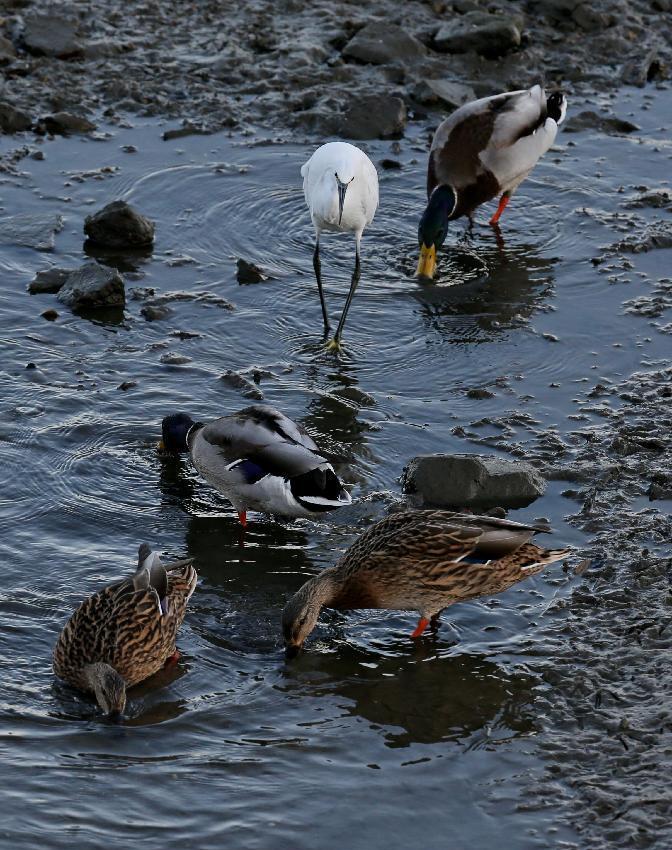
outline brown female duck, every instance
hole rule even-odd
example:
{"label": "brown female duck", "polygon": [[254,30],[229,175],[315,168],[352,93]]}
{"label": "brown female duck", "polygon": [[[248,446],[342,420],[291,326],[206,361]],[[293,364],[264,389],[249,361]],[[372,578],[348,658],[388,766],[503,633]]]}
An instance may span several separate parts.
{"label": "brown female duck", "polygon": [[85,600],[74,613],[61,632],[54,651],[53,664],[55,674],[80,690],[93,693],[105,713],[117,715],[124,711],[126,700],[126,689],[155,674],[169,659],[179,657],[175,647],[176,636],[185,614],[188,601],[196,586],[197,576],[189,558],[164,567],[157,554],[145,543],[139,547],[138,566],[133,576],[107,587]]}
{"label": "brown female duck", "polygon": [[437,129],[432,142],[428,163],[427,184],[428,203],[419,225],[420,257],[416,274],[422,277],[433,278],[437,252],[446,238],[448,223],[466,214],[470,219],[478,206],[500,195],[499,207],[489,223],[496,224],[514,192],[555,140],[559,124],[565,119],[566,98],[560,91],[547,95],[542,86],[536,85],[529,89],[504,93],[470,102],[453,112]]}
{"label": "brown female duck", "polygon": [[534,534],[545,529],[505,520],[439,510],[398,512],[378,522],[364,532],[346,552],[337,564],[306,582],[285,606],[282,617],[283,636],[288,657],[295,655],[314,628],[323,607],[342,609],[374,608],[398,610],[416,609],[421,618],[411,637],[419,637],[432,619],[445,608],[455,603],[501,592],[568,554],[568,549],[546,550],[530,542]]}

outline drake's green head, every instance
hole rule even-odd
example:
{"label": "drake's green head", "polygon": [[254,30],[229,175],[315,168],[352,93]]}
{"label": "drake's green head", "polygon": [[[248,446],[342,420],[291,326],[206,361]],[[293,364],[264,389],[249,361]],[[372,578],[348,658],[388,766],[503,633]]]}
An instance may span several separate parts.
{"label": "drake's green head", "polygon": [[426,208],[421,218],[418,231],[418,240],[420,248],[420,256],[416,273],[417,276],[432,279],[434,275],[437,251],[442,246],[447,234],[449,220],[457,205],[457,196],[455,190],[449,185],[440,185],[435,188],[430,197]]}

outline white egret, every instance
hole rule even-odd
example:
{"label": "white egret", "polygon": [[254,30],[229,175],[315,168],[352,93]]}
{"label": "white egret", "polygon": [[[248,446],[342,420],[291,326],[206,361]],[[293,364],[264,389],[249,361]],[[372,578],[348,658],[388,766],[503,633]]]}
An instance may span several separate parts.
{"label": "white egret", "polygon": [[355,146],[345,142],[330,142],[319,147],[301,169],[305,197],[316,233],[316,239],[313,262],[321,304],[326,336],[330,327],[321,278],[320,247],[320,236],[323,231],[350,232],[354,234],[356,245],[356,258],[349,291],[334,337],[328,347],[338,351],[347,314],[360,278],[360,242],[364,229],[373,220],[378,204],[379,195],[377,170],[365,153]]}

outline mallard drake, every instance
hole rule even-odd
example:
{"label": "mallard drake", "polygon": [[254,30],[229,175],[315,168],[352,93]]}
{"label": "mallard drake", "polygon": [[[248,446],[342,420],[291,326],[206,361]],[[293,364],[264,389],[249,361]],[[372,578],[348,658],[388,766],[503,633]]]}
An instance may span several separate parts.
{"label": "mallard drake", "polygon": [[567,104],[564,94],[558,90],[547,96],[541,86],[536,85],[529,89],[505,93],[473,101],[459,108],[440,124],[434,136],[429,156],[427,179],[428,203],[419,224],[420,257],[417,270],[419,276],[433,278],[437,252],[446,238],[448,222],[465,215],[471,217],[477,207],[500,194],[499,206],[489,223],[496,224],[515,190],[529,174],[540,158],[553,144],[560,123],[564,120]]}
{"label": "mallard drake", "polygon": [[255,405],[206,424],[194,421],[187,413],[174,414],[163,419],[161,448],[170,452],[189,452],[193,463],[205,480],[231,501],[243,526],[247,523],[246,511],[253,510],[293,517],[309,517],[350,504],[351,497],[336,475],[331,464],[320,454],[317,445],[303,428],[271,406]]}
{"label": "mallard drake", "polygon": [[319,147],[301,168],[305,198],[316,234],[313,262],[322,311],[325,335],[329,332],[329,321],[322,285],[320,255],[320,236],[323,231],[350,232],[355,236],[356,256],[355,265],[347,298],[333,339],[329,344],[330,350],[338,350],[347,314],[360,278],[360,244],[363,231],[372,221],[378,206],[379,194],[378,176],[375,166],[362,150],[346,142],[330,142]]}
{"label": "mallard drake", "polygon": [[418,638],[432,619],[445,608],[457,602],[500,593],[516,583],[542,570],[544,566],[565,557],[569,549],[547,550],[529,542],[535,533],[550,530],[506,520],[440,510],[422,510],[396,513],[374,524],[361,535],[337,563],[306,582],[285,606],[282,617],[283,636],[288,657],[295,655],[314,628],[323,607],[342,609],[372,608],[398,610],[416,609],[421,617],[411,637]]}
{"label": "mallard drake", "polygon": [[187,603],[196,586],[197,576],[190,559],[178,561],[164,567],[157,553],[144,543],[139,548],[137,569],[132,576],[105,588],[82,602],[62,630],[56,644],[53,657],[53,668],[57,676],[80,690],[93,693],[105,714],[118,715],[125,711],[126,689],[148,678],[162,668],[168,660],[176,660],[179,656],[175,647],[176,635],[185,615]]}

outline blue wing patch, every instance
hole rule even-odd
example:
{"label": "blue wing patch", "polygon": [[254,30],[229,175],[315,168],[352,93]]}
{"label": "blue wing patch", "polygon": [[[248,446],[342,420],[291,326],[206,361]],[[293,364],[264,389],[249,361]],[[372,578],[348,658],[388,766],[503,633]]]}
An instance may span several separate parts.
{"label": "blue wing patch", "polygon": [[248,459],[243,459],[236,464],[232,468],[241,473],[244,479],[247,484],[253,484],[257,482],[267,475],[269,473],[256,463]]}

